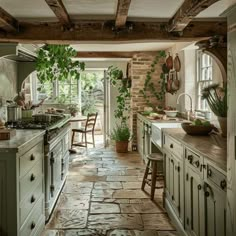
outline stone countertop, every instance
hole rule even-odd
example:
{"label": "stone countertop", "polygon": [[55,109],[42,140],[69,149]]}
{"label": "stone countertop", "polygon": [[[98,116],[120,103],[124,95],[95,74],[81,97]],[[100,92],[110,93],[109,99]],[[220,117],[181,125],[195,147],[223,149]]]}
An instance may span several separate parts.
{"label": "stone countertop", "polygon": [[21,150],[26,148],[29,143],[35,139],[40,137],[44,135],[46,131],[42,130],[29,130],[23,129],[25,130],[16,130],[16,135],[12,138],[9,140],[0,140],[0,153],[3,152],[20,152]]}
{"label": "stone countertop", "polygon": [[216,134],[212,134],[207,136],[192,136],[185,133],[182,129],[178,128],[164,128],[166,129],[162,129],[162,131],[172,137],[181,142],[184,146],[188,147],[195,152],[212,162],[226,173],[227,169],[227,139],[225,138],[220,137],[222,136]]}

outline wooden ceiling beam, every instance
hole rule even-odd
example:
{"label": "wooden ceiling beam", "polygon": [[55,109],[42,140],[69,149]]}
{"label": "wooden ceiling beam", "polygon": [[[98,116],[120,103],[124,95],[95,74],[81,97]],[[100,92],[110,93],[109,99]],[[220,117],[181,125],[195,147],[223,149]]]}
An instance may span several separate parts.
{"label": "wooden ceiling beam", "polygon": [[80,58],[132,58],[133,56],[134,55],[140,53],[153,53],[153,51],[102,51],[81,51],[77,53],[77,57]]}
{"label": "wooden ceiling beam", "polygon": [[116,28],[121,28],[125,26],[126,25],[126,21],[128,16],[129,7],[130,7],[131,0],[118,0],[116,15],[116,17],[115,24]]}
{"label": "wooden ceiling beam", "polygon": [[18,30],[18,21],[12,16],[2,8],[0,6],[0,28],[4,30],[4,31],[11,32],[17,32]]}
{"label": "wooden ceiling beam", "polygon": [[19,33],[15,34],[11,33],[0,32],[0,42],[20,42],[43,43],[65,44],[78,43],[81,41],[118,41],[116,42],[125,41],[139,41],[152,40],[166,42],[170,41],[175,42],[188,42],[197,41],[211,37],[214,35],[227,35],[227,22],[222,22],[194,21],[187,27],[184,30],[180,35],[174,32],[167,32],[166,30],[167,23],[162,22],[133,22],[133,29],[131,30],[124,29],[124,31],[114,32],[112,28],[114,22],[103,22],[97,21],[95,22],[82,22],[75,24],[72,31],[62,31],[60,23],[40,23],[42,24],[25,23],[21,22],[19,27],[20,27]]}
{"label": "wooden ceiling beam", "polygon": [[70,29],[72,26],[73,25],[71,21],[68,13],[62,1],[63,0],[45,0],[48,5],[54,13],[58,19],[61,24],[68,29]]}
{"label": "wooden ceiling beam", "polygon": [[168,29],[169,32],[175,31],[179,32],[184,30],[187,26],[193,19],[195,17],[202,11],[204,10],[219,0],[185,0],[183,3],[172,18],[170,19]]}

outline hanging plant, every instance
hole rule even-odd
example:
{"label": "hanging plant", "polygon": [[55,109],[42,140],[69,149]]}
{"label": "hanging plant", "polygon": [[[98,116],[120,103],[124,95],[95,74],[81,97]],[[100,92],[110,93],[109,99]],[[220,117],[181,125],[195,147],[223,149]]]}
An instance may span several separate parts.
{"label": "hanging plant", "polygon": [[[123,78],[123,73],[119,68],[112,66],[111,65],[108,69],[108,78],[112,86],[113,86],[117,87],[118,93],[116,100],[117,102],[117,108],[115,111],[115,118],[120,119],[122,124],[126,124],[129,118],[130,106],[127,100],[131,98],[131,96],[129,88],[127,85],[128,81],[127,80]],[[121,77],[121,73],[123,79],[120,82]]]}
{"label": "hanging plant", "polygon": [[72,58],[77,56],[77,51],[68,45],[46,45],[39,49],[37,53],[36,68],[37,72],[37,76],[39,80],[42,84],[47,81],[52,82],[56,80],[60,81],[64,81],[69,78],[73,78],[78,79],[80,78],[80,71],[84,70],[85,66],[84,62],[77,61],[73,61]]}
{"label": "hanging plant", "polygon": [[[145,81],[144,86],[144,88],[139,91],[143,96],[147,104],[148,105],[152,107],[155,111],[156,109],[150,101],[150,98],[154,96],[157,100],[157,101],[161,101],[164,99],[165,91],[166,93],[165,78],[165,74],[169,72],[169,70],[165,63],[162,66],[162,72],[160,76],[160,79],[162,79],[158,82],[160,85],[161,86],[160,91],[156,91],[154,83],[152,81],[152,77],[155,71],[156,66],[160,61],[161,59],[166,57],[166,55],[165,51],[159,51],[157,55],[151,65],[151,69],[147,72]],[[148,92],[152,93],[150,94],[152,95],[148,95]]]}

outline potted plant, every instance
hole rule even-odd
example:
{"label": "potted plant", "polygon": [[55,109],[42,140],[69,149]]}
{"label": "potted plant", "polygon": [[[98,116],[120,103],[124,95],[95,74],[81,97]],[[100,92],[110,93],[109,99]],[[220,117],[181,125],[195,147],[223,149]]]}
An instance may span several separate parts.
{"label": "potted plant", "polygon": [[224,87],[220,87],[219,84],[211,84],[203,89],[202,92],[202,99],[206,99],[207,102],[209,106],[212,111],[217,117],[221,128],[223,138],[227,136],[227,86],[225,85]]}
{"label": "potted plant", "polygon": [[131,138],[131,133],[129,127],[124,123],[119,124],[121,125],[116,125],[116,126],[111,133],[111,139],[115,141],[116,141],[116,151],[119,153],[124,153],[128,152],[128,145],[129,141]]}
{"label": "potted plant", "polygon": [[129,141],[131,138],[131,134],[130,129],[128,126],[129,115],[130,111],[130,107],[129,102],[126,101],[129,100],[131,96],[129,88],[120,80],[120,75],[122,74],[123,76],[123,72],[118,68],[112,66],[108,68],[108,78],[112,86],[113,86],[117,87],[118,93],[118,95],[116,99],[117,103],[117,110],[116,108],[114,112],[115,114],[115,118],[119,121],[119,125],[116,125],[116,126],[111,133],[111,139],[115,140],[116,142],[116,151],[124,153],[124,152],[128,152],[128,145]]}
{"label": "potted plant", "polygon": [[76,104],[72,104],[68,106],[68,109],[70,113],[73,117],[75,117],[77,112],[79,111],[78,105]]}

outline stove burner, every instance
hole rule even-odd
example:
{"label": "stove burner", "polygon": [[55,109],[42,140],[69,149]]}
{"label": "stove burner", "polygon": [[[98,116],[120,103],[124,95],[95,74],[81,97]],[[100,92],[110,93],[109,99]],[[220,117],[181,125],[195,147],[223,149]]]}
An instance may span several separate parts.
{"label": "stove burner", "polygon": [[58,117],[52,117],[54,118],[50,121],[52,122],[39,122],[31,119],[29,120],[20,120],[16,122],[8,122],[7,125],[8,127],[18,129],[48,129],[52,126],[59,122],[60,121],[64,119],[65,118],[60,116]]}

